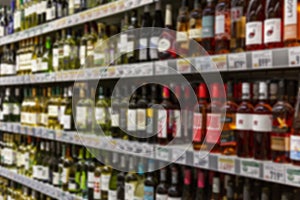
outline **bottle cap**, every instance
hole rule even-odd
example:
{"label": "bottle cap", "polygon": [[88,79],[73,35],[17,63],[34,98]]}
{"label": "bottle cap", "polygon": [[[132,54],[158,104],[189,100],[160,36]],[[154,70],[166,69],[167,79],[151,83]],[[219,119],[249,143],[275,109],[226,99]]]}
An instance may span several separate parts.
{"label": "bottle cap", "polygon": [[170,96],[170,92],[168,88],[167,87],[163,87],[163,98],[169,98]]}
{"label": "bottle cap", "polygon": [[198,88],[198,98],[207,98],[207,88],[205,83],[200,83],[200,84]]}
{"label": "bottle cap", "polygon": [[205,187],[204,178],[204,174],[202,170],[198,170],[197,181],[198,181],[197,186],[198,184],[198,188],[204,188]]}
{"label": "bottle cap", "polygon": [[219,92],[220,87],[219,83],[214,83],[211,85],[211,89],[212,95],[211,93],[211,98],[220,98],[220,90]]}

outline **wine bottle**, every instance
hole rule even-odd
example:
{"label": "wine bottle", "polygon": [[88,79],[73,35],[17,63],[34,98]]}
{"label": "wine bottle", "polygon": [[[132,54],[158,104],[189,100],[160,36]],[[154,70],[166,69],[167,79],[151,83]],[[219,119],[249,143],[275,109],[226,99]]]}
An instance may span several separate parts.
{"label": "wine bottle", "polygon": [[[150,60],[149,49],[149,38],[148,34],[144,29],[144,32],[142,28],[139,38],[139,59],[138,57],[139,62],[143,62],[148,61]],[[141,28],[150,27],[151,27],[152,21],[150,14],[149,7],[149,6],[146,5],[144,8],[144,12],[142,18]]]}
{"label": "wine bottle", "polygon": [[178,200],[182,198],[182,190],[179,184],[180,176],[179,167],[174,164],[175,165],[171,166],[171,184],[169,188],[168,189],[168,199]]}
{"label": "wine bottle", "polygon": [[149,159],[148,164],[148,169],[146,175],[146,177],[144,183],[144,199],[147,200],[154,200],[155,198],[155,191],[158,184],[157,178],[156,178],[154,173],[155,161],[151,159]]}

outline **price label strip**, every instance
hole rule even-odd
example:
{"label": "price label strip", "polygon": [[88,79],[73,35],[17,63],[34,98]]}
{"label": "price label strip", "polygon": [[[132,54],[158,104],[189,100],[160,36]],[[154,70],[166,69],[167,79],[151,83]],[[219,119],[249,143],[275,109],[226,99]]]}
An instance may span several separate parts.
{"label": "price label strip", "polygon": [[211,58],[215,65],[217,69],[222,71],[227,70],[227,56],[225,55],[218,55],[216,56],[212,56]]}
{"label": "price label strip", "polygon": [[183,149],[173,148],[172,151],[172,162],[176,162],[182,164],[186,164],[187,162],[187,158],[186,154],[185,149]]}
{"label": "price label strip", "polygon": [[285,175],[286,174],[285,180],[287,184],[294,185],[298,187],[300,186],[300,170],[299,168],[291,167],[286,167]]}
{"label": "price label strip", "polygon": [[299,66],[300,64],[300,47],[296,47],[298,48],[289,48],[288,52],[289,54],[289,58],[288,56],[289,62],[289,66],[292,67]]}
{"label": "price label strip", "polygon": [[159,61],[155,63],[155,74],[158,75],[165,75],[169,73],[169,69],[168,62],[166,61]]}
{"label": "price label strip", "polygon": [[163,147],[157,146],[156,149],[156,153],[155,151],[156,157],[156,159],[167,161],[169,161],[169,149]]}
{"label": "price label strip", "polygon": [[252,160],[246,160],[242,159],[240,162],[240,171],[241,175],[243,175],[245,176],[259,178],[260,176],[260,163]]}
{"label": "price label strip", "polygon": [[193,162],[195,167],[199,167],[207,169],[209,168],[209,152],[201,151],[197,152],[199,151],[194,151],[193,154]]}
{"label": "price label strip", "polygon": [[252,52],[252,68],[268,68],[273,66],[273,64],[272,51],[254,51],[256,52]]}
{"label": "price label strip", "polygon": [[232,158],[223,156],[219,156],[218,159],[218,170],[220,171],[229,173],[234,174],[235,172],[235,158]]}
{"label": "price label strip", "polygon": [[265,162],[267,163],[264,163],[263,176],[263,178],[267,180],[271,180],[277,182],[284,183],[285,181],[285,169],[284,165],[280,165],[273,163],[269,162]]}
{"label": "price label strip", "polygon": [[228,68],[229,70],[233,70],[246,69],[247,68],[246,63],[247,62],[246,59],[246,53],[237,53],[233,54],[229,54],[228,57]]}
{"label": "price label strip", "polygon": [[201,72],[202,71],[211,71],[213,66],[212,67],[212,62],[210,57],[209,56],[206,56],[202,57],[198,57],[194,59],[195,61],[195,63],[194,67],[195,67],[197,71]]}
{"label": "price label strip", "polygon": [[177,62],[177,71],[181,73],[190,73],[191,71],[191,62],[189,60],[185,59],[178,59]]}

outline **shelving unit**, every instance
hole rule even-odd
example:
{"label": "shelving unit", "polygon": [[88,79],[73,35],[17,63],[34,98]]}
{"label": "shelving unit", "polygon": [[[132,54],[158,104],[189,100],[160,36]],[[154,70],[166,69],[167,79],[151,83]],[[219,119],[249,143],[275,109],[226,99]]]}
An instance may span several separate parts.
{"label": "shelving unit", "polygon": [[300,167],[297,167],[290,164],[284,164],[274,163],[270,161],[260,161],[252,159],[246,159],[235,156],[228,156],[217,154],[213,154],[203,151],[193,151],[189,145],[171,145],[165,146],[145,144],[134,142],[124,141],[107,137],[105,138],[91,134],[82,134],[75,132],[68,132],[57,130],[52,130],[44,128],[23,126],[18,123],[0,123],[0,130],[14,133],[18,133],[67,143],[81,145],[99,150],[109,151],[119,153],[125,153],[134,156],[158,160],[166,162],[174,162],[183,165],[193,166],[193,167],[212,170],[230,174],[243,176],[292,186],[300,187]]}

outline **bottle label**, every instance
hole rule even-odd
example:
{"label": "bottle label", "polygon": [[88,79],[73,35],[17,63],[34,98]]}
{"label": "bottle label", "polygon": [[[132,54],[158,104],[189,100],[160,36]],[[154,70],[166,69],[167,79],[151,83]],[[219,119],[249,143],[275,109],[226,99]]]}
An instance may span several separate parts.
{"label": "bottle label", "polygon": [[134,51],[134,41],[127,41],[127,52],[130,53]]}
{"label": "bottle label", "polygon": [[168,200],[168,195],[166,194],[156,194],[156,200]]}
{"label": "bottle label", "polygon": [[90,41],[88,41],[87,50],[86,48],[87,52],[87,56],[94,56],[94,44]]}
{"label": "bottle label", "polygon": [[162,109],[159,109],[158,112],[158,127],[157,125],[158,131],[158,137],[161,138],[167,138],[167,111]]}
{"label": "bottle label", "polygon": [[300,136],[292,135],[290,138],[290,156],[291,160],[300,161]]}
{"label": "bottle label", "polygon": [[58,107],[58,121],[59,121],[62,126],[63,124],[63,117],[65,112],[66,106],[64,105],[62,105]]}
{"label": "bottle label", "polygon": [[146,38],[140,38],[139,41],[139,60],[147,60],[147,54],[148,48],[147,50],[148,44],[148,39]]}
{"label": "bottle label", "polygon": [[61,176],[61,181],[63,184],[67,184],[69,180],[69,178],[70,168],[63,168]]}
{"label": "bottle label", "polygon": [[55,71],[58,71],[59,63],[59,49],[57,48],[53,48],[53,55],[52,64]]}
{"label": "bottle label", "polygon": [[272,115],[264,115],[254,114],[252,118],[253,121],[252,125],[252,129],[253,131],[262,132],[271,132],[272,130]]}
{"label": "bottle label", "polygon": [[63,118],[63,126],[65,130],[67,130],[71,129],[71,116],[69,115],[64,115]]}
{"label": "bottle label", "polygon": [[280,133],[284,134],[285,133],[289,133],[291,131],[292,123],[292,116],[289,116],[289,113],[285,112],[281,112],[279,113],[273,113],[273,123],[272,132],[275,133]]}
{"label": "bottle label", "polygon": [[237,22],[241,20],[243,15],[243,7],[241,6],[235,6],[237,7],[232,7],[231,10],[231,22]]}
{"label": "bottle label", "polygon": [[13,149],[6,148],[1,152],[3,159],[4,157],[4,163],[9,166],[15,164],[16,159],[16,155]]}
{"label": "bottle label", "polygon": [[77,187],[76,183],[74,183],[69,181],[68,186],[68,190],[72,191],[73,189],[73,191],[77,189]]}
{"label": "bottle label", "polygon": [[96,117],[95,115],[95,117],[98,124],[102,124],[106,123],[106,112],[104,107],[96,107],[95,112]]}
{"label": "bottle label", "polygon": [[158,42],[158,51],[160,52],[164,52],[171,48],[171,44],[170,40],[169,40],[166,38],[160,38]]}
{"label": "bottle label", "polygon": [[55,187],[56,186],[60,184],[60,174],[57,172],[53,172],[52,175],[52,183]]}
{"label": "bottle label", "polygon": [[4,35],[5,31],[4,33],[4,27],[2,26],[0,26],[0,37],[3,37],[5,34]]}
{"label": "bottle label", "polygon": [[47,8],[46,13],[46,21],[49,21],[53,19],[52,17],[53,17],[52,11],[53,12],[52,6],[51,8]]}
{"label": "bottle label", "polygon": [[195,29],[190,29],[189,32],[189,38],[192,39],[197,39],[202,38],[202,28],[193,28]]}
{"label": "bottle label", "polygon": [[271,135],[271,149],[275,151],[281,151],[288,152],[290,149],[290,136],[289,138],[287,134],[284,138],[284,135],[280,136]]}
{"label": "bottle label", "polygon": [[13,104],[12,105],[12,114],[15,115],[20,115],[20,105],[16,103],[15,103]]}
{"label": "bottle label", "polygon": [[127,34],[121,34],[120,39],[120,52],[122,53],[126,53],[127,52],[127,48],[128,36]]}
{"label": "bottle label", "polygon": [[94,191],[93,195],[94,199],[101,199],[101,177],[96,177],[95,175],[94,180]]}
{"label": "bottle label", "polygon": [[76,108],[76,120],[78,127],[85,128],[87,125],[87,111],[88,109],[86,107],[78,106]]}
{"label": "bottle label", "polygon": [[179,42],[184,42],[188,41],[188,33],[186,32],[180,31],[182,32],[177,31],[176,34],[176,41]]}
{"label": "bottle label", "polygon": [[114,127],[119,127],[119,114],[117,113],[113,113],[111,116],[111,126]]}
{"label": "bottle label", "polygon": [[119,117],[120,121],[119,120],[120,124],[119,122],[120,127],[122,130],[126,130],[127,128],[127,109],[125,108],[121,108],[120,111],[120,115]]}
{"label": "bottle label", "polygon": [[42,179],[43,167],[40,165],[34,165],[33,168],[33,177],[37,179]]}
{"label": "bottle label", "polygon": [[292,39],[296,39],[297,37],[297,0],[285,0],[284,7],[284,40]]}
{"label": "bottle label", "polygon": [[29,152],[25,152],[23,155],[23,162],[24,168],[26,171],[30,169],[30,156]]}
{"label": "bottle label", "polygon": [[154,200],[155,194],[154,187],[150,186],[144,186],[144,200]]}
{"label": "bottle label", "polygon": [[137,130],[143,131],[146,130],[146,109],[137,109]]}
{"label": "bottle label", "polygon": [[59,114],[58,107],[59,106],[53,105],[49,105],[48,108],[48,116],[51,117],[58,117],[58,112]]}
{"label": "bottle label", "polygon": [[182,136],[181,121],[181,114],[180,110],[174,110],[173,115],[172,129],[173,137],[180,138]]}
{"label": "bottle label", "polygon": [[48,69],[48,62],[41,62],[40,66],[40,70],[43,71],[49,70]]}
{"label": "bottle label", "polygon": [[41,113],[40,116],[40,123],[43,125],[47,126],[48,124],[48,114],[46,113]]}
{"label": "bottle label", "polygon": [[237,113],[236,116],[236,129],[239,130],[251,130],[252,128],[252,116],[253,118],[252,114],[245,114]]}
{"label": "bottle label", "polygon": [[136,131],[136,110],[134,109],[128,109],[127,124],[127,130],[130,131]]}
{"label": "bottle label", "polygon": [[64,45],[63,48],[63,56],[66,57],[70,55],[71,49],[70,45]]}
{"label": "bottle label", "polygon": [[221,135],[220,145],[223,146],[234,145],[236,144],[235,133],[235,127],[236,121],[235,123],[236,115],[235,113],[226,113],[226,117],[225,115],[223,119],[224,125]]}
{"label": "bottle label", "polygon": [[248,22],[246,25],[246,45],[251,45],[262,44],[262,22],[257,21],[255,22]]}
{"label": "bottle label", "polygon": [[210,38],[214,36],[214,16],[203,16],[202,21],[202,38]]}
{"label": "bottle label", "polygon": [[109,185],[110,175],[107,175],[101,174],[101,191],[108,191],[109,189]]}
{"label": "bottle label", "polygon": [[281,22],[281,18],[275,18],[271,19],[266,19],[264,22],[264,41],[265,43],[276,42],[280,42],[281,40],[281,28],[282,24]]}
{"label": "bottle label", "polygon": [[194,113],[193,124],[193,140],[196,142],[201,142],[202,134],[202,114],[200,113]]}
{"label": "bottle label", "polygon": [[134,197],[134,192],[136,184],[134,183],[125,183],[125,200],[132,200]]}
{"label": "bottle label", "polygon": [[217,16],[215,18],[215,34],[221,34],[225,33],[225,15],[221,14],[218,15],[217,13]]}
{"label": "bottle label", "polygon": [[146,110],[147,114],[147,120],[146,124],[147,123],[146,131],[150,136],[150,134],[152,135],[154,133],[155,135],[156,131],[155,134],[154,132],[154,128],[153,128],[154,126],[153,116],[154,118],[153,114],[154,110],[155,109],[149,108]]}
{"label": "bottle label", "polygon": [[85,45],[81,45],[80,48],[80,65],[84,65],[85,64],[86,56],[86,46]]}
{"label": "bottle label", "polygon": [[3,115],[9,115],[11,112],[11,104],[9,103],[3,103],[3,107],[2,111]]}
{"label": "bottle label", "polygon": [[117,191],[113,190],[109,190],[108,193],[108,199],[110,200],[110,199],[114,200],[117,199]]}
{"label": "bottle label", "polygon": [[209,143],[215,143],[215,144],[219,142],[221,134],[221,116],[220,114],[216,114],[208,113],[207,116],[207,124],[206,122],[207,130],[206,141]]}
{"label": "bottle label", "polygon": [[48,181],[49,179],[49,167],[44,167],[46,166],[42,167],[41,174],[41,179],[45,181]]}
{"label": "bottle label", "polygon": [[149,47],[150,45],[150,50],[149,55],[150,53],[150,58],[153,60],[158,59],[158,54],[157,50],[159,37],[155,36],[154,36],[150,38],[150,43]]}
{"label": "bottle label", "polygon": [[94,172],[88,172],[88,188],[93,188],[94,186],[94,181],[95,177]]}

